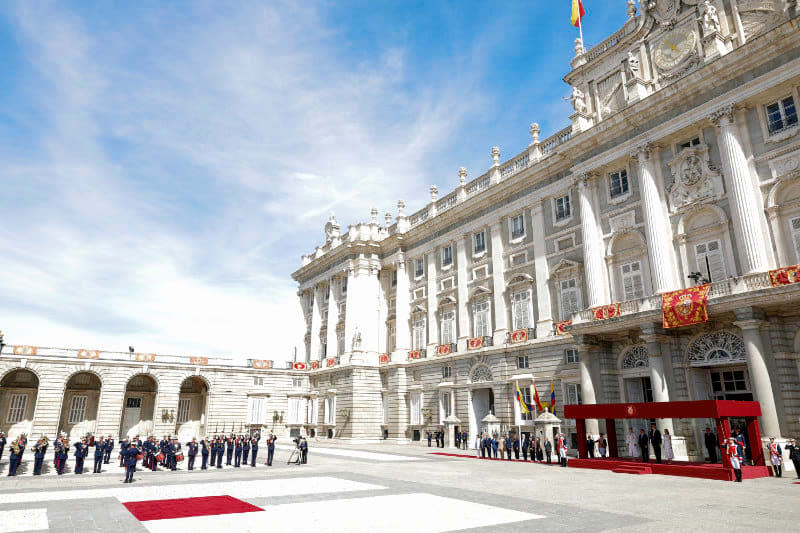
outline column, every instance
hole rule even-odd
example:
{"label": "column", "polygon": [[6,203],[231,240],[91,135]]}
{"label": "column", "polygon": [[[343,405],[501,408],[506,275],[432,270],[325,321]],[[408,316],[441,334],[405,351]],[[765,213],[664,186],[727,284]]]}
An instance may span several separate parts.
{"label": "column", "polygon": [[456,241],[457,292],[458,298],[457,304],[458,336],[457,350],[464,353],[467,349],[467,340],[470,335],[469,300],[468,285],[466,237],[462,237]]}
{"label": "column", "polygon": [[336,295],[339,291],[340,285],[340,278],[333,277],[328,280],[330,291],[328,306],[327,333],[327,357],[336,357],[338,354],[338,344],[337,325],[339,321],[339,310]]}
{"label": "column", "polygon": [[534,250],[534,260],[537,307],[536,338],[542,338],[553,334],[553,324],[549,284],[549,268],[546,255],[545,232],[543,202],[538,200],[531,208],[531,227]]}
{"label": "column", "polygon": [[356,299],[358,289],[357,285],[356,268],[352,265],[347,267],[346,278],[347,276],[347,293],[343,296],[345,300],[345,328],[344,335],[345,347],[344,352],[348,353],[352,351],[352,339],[357,323],[357,319],[358,305]]}
{"label": "column", "polygon": [[588,300],[588,306],[593,307],[609,303],[607,277],[605,271],[605,257],[603,240],[596,214],[595,189],[591,175],[586,174],[578,179],[578,186],[584,261]]}
{"label": "column", "polygon": [[403,254],[400,253],[396,262],[397,275],[396,294],[396,342],[395,355],[392,356],[393,361],[402,361],[407,357],[407,353],[411,348],[410,313],[410,282],[406,262]]}
{"label": "column", "polygon": [[393,369],[390,379],[394,378],[391,383],[389,395],[390,409],[389,416],[390,438],[394,439],[399,443],[408,443],[409,408],[407,404],[407,375],[405,367],[400,366]]}
{"label": "column", "polygon": [[[585,404],[596,404],[596,391],[593,367],[595,357],[599,348],[594,338],[585,336],[578,336],[576,346],[579,356],[579,363],[582,403]],[[586,431],[590,434],[596,437],[599,433],[599,427],[597,419],[586,419]],[[579,437],[579,445],[581,440]]]}
{"label": "column", "polygon": [[428,349],[427,354],[429,357],[435,355],[436,346],[439,342],[437,286],[437,259],[439,254],[434,250],[426,255],[426,266],[427,270],[426,274],[427,286],[427,317]]}
{"label": "column", "polygon": [[790,254],[790,247],[787,246],[785,239],[783,227],[780,220],[780,208],[776,206],[766,208],[769,224],[772,230],[773,236],[777,251],[778,267],[788,266],[794,262],[793,258]]}
{"label": "column", "polygon": [[763,208],[756,199],[753,181],[734,118],[734,105],[729,105],[713,113],[709,118],[717,127],[721,159],[726,187],[731,200],[732,216],[738,251],[744,275],[768,270],[770,266],[761,228],[760,221],[763,216]]}
{"label": "column", "polygon": [[761,334],[761,328],[768,325],[761,310],[753,308],[741,308],[734,311],[738,320],[733,324],[741,329],[746,350],[748,370],[756,401],[760,402],[762,414],[760,418],[762,433],[765,437],[774,437],[778,439],[780,435],[780,427],[774,392],[771,381],[770,373],[766,358],[766,353]]}
{"label": "column", "polygon": [[[641,326],[642,334],[640,339],[646,343],[650,373],[651,384],[654,402],[670,402],[670,397],[668,383],[666,378],[662,353],[661,346],[667,342],[668,340],[661,328],[653,324],[646,324]],[[672,419],[657,419],[658,428],[661,431],[668,429],[674,440],[674,432]]]}
{"label": "column", "polygon": [[674,248],[672,242],[672,234],[666,208],[666,200],[663,195],[664,188],[657,171],[654,159],[654,147],[646,143],[638,148],[630,155],[639,161],[639,174],[641,189],[641,195],[649,260],[652,274],[653,289],[655,294],[678,289],[681,285],[676,277],[677,265]]}
{"label": "column", "polygon": [[311,349],[310,360],[315,361],[320,360],[320,337],[322,317],[321,303],[322,299],[322,289],[320,285],[313,286],[313,296],[312,317],[310,345]]}
{"label": "column", "polygon": [[505,341],[505,336],[508,330],[507,306],[506,303],[504,269],[503,251],[502,234],[502,224],[500,220],[491,225],[490,229],[491,235],[491,249],[494,315],[494,346],[501,346]]}
{"label": "column", "polygon": [[382,353],[383,348],[379,344],[380,335],[378,329],[385,326],[385,318],[381,327],[381,314],[380,310],[381,292],[380,270],[379,265],[372,263],[365,268],[364,273],[364,277],[360,285],[361,297],[361,310],[362,348],[365,352]]}

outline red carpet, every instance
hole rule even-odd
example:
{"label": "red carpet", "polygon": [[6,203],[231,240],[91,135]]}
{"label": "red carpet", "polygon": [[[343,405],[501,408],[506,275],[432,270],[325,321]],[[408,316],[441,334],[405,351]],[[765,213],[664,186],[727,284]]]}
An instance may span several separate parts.
{"label": "red carpet", "polygon": [[[570,458],[568,467],[608,470],[618,473],[637,474],[658,474],[730,481],[733,480],[733,471],[724,470],[721,464],[714,464],[677,461],[659,464],[654,462],[644,463],[639,460],[633,460],[626,458],[582,459]],[[742,479],[751,479],[770,476],[768,467],[743,466],[742,471]]]}
{"label": "red carpet", "polygon": [[133,502],[128,502],[123,504],[138,520],[143,521],[217,515],[264,511],[263,509],[229,496],[212,496],[210,497],[203,497]]}
{"label": "red carpet", "polygon": [[[495,461],[518,462],[536,464],[543,464],[545,465],[549,463],[543,462],[543,463],[521,460],[513,459],[509,461],[505,459],[497,458],[489,458],[477,457],[473,455],[452,453],[440,452],[429,452],[429,454],[434,455],[453,457],[466,458],[478,459]],[[558,465],[557,459],[549,464],[553,465]]]}

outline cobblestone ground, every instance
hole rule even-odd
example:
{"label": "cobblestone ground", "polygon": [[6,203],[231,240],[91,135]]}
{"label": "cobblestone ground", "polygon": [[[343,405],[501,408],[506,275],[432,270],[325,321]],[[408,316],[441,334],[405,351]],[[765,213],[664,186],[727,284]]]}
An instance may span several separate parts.
{"label": "cobblestone ground", "polygon": [[[292,448],[280,446],[272,467],[265,467],[266,454],[259,453],[259,466],[187,471],[183,462],[179,471],[137,472],[135,484],[123,484],[123,471],[115,464],[105,465],[103,474],[91,474],[92,462],[86,462],[90,473],[32,476],[27,463],[18,478],[5,477],[9,455],[4,453],[0,466],[0,533],[16,531],[212,531],[332,531],[403,531],[541,531],[710,531],[795,530],[800,520],[800,487],[793,472],[781,479],[767,478],[735,483],[653,475],[638,476],[526,463],[512,463],[430,455],[437,449],[418,445],[400,446],[388,444],[358,445],[311,441],[308,465],[286,464]],[[181,498],[189,499],[182,502],[162,502]]]}

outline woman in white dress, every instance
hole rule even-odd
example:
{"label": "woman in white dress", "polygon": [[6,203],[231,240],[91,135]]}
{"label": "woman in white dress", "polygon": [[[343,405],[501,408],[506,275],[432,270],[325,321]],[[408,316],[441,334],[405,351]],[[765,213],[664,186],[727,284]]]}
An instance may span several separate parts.
{"label": "woman in white dress", "polygon": [[674,459],[674,454],[672,446],[671,438],[671,434],[670,434],[668,429],[664,429],[663,442],[663,447],[664,457],[666,461],[670,461]]}
{"label": "woman in white dress", "polygon": [[629,428],[629,433],[626,437],[626,442],[628,449],[628,456],[633,458],[639,456],[637,440],[636,436],[633,432],[633,428]]}

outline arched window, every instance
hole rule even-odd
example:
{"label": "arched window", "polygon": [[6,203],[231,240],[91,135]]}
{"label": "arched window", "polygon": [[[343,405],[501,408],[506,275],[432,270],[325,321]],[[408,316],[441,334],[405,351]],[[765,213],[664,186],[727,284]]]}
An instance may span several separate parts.
{"label": "arched window", "polygon": [[746,361],[746,353],[744,344],[741,338],[729,332],[722,331],[718,331],[702,335],[694,340],[689,346],[687,352],[687,358],[690,365],[695,366],[707,366],[732,362]]}
{"label": "arched window", "polygon": [[649,367],[649,358],[647,348],[643,344],[638,346],[634,346],[628,349],[623,357],[621,368],[626,369]]}

